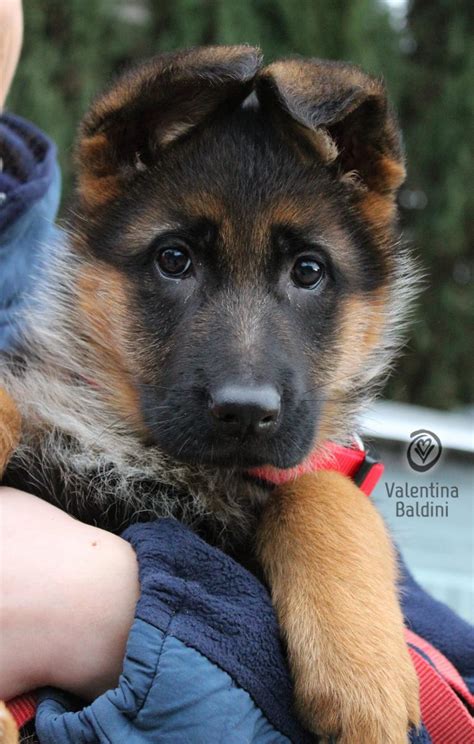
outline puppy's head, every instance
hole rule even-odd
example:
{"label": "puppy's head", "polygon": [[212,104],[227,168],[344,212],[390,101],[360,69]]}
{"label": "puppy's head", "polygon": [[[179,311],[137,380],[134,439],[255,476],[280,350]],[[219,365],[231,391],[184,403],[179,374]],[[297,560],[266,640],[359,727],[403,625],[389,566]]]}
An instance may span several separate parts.
{"label": "puppy's head", "polygon": [[246,467],[267,463],[286,468],[302,460],[319,439],[346,433],[349,414],[385,366],[395,308],[394,286],[400,291],[402,258],[396,239],[395,193],[405,176],[398,131],[381,83],[349,65],[315,60],[285,60],[261,69],[259,51],[246,46],[205,48],[157,58],[122,77],[90,110],[82,124],[78,146],[79,179],[74,242],[84,261],[77,287],[84,335],[96,350],[97,374],[111,401],[147,441],[180,461]]}

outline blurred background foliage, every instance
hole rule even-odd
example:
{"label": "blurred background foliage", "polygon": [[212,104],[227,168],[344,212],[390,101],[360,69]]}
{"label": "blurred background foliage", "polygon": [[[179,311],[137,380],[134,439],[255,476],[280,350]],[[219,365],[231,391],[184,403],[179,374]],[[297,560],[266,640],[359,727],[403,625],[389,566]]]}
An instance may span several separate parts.
{"label": "blurred background foliage", "polygon": [[385,78],[404,130],[408,162],[408,179],[399,196],[405,237],[414,245],[427,276],[427,287],[421,299],[406,351],[386,391],[390,398],[446,409],[473,402],[474,378],[474,300],[471,281],[473,269],[473,168],[472,129],[474,102],[474,3],[470,0],[414,0],[386,3],[378,0],[159,0],[29,0],[25,4],[25,42],[21,65],[8,103],[10,108],[34,121],[52,136],[58,144],[63,170],[66,200],[72,189],[72,145],[77,124],[93,95],[117,72],[131,61],[163,51],[198,44],[247,42],[261,46],[268,61],[277,56],[295,54],[350,60]]}

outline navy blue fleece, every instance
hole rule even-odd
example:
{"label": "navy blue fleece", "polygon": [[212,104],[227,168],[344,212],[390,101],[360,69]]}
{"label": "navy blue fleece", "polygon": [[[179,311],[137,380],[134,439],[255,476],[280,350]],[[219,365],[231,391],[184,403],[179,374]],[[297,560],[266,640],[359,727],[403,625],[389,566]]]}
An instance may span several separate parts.
{"label": "navy blue fleece", "polygon": [[221,551],[210,546],[174,520],[160,520],[147,524],[135,525],[127,529],[123,537],[131,542],[139,558],[141,594],[135,616],[165,631],[173,617],[173,635],[184,643],[198,650],[211,661],[227,672],[238,685],[245,689],[275,727],[293,740],[304,742],[309,740],[297,723],[292,710],[292,689],[281,644],[277,623],[267,591],[251,574]]}

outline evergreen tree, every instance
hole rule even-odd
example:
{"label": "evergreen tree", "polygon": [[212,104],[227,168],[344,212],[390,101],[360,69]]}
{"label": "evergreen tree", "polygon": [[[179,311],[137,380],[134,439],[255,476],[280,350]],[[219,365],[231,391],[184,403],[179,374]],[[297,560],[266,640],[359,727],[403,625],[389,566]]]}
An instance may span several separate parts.
{"label": "evergreen tree", "polygon": [[407,148],[408,178],[401,199],[405,232],[421,257],[426,276],[426,285],[411,335],[409,351],[402,359],[399,375],[395,376],[390,391],[395,397],[424,405],[449,408],[473,400],[474,382],[473,368],[474,350],[474,295],[472,291],[474,224],[472,217],[474,212],[472,126],[474,119],[474,5],[468,0],[411,0],[405,33],[406,46],[410,51],[402,71],[400,110]]}

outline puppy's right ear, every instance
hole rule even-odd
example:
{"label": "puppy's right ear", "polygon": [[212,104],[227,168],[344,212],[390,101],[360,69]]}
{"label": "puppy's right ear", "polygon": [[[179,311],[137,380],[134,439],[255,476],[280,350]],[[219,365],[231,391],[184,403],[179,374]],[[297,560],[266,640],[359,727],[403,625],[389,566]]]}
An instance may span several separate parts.
{"label": "puppy's right ear", "polygon": [[384,85],[380,80],[366,74],[356,66],[342,62],[313,59],[288,59],[272,63],[259,74],[256,81],[257,95],[263,107],[271,113],[282,126],[304,141],[309,150],[327,165],[335,166],[341,178],[354,185],[353,175],[357,176],[355,183],[367,190],[392,201],[405,176],[404,159],[400,133],[395,116],[388,101]]}
{"label": "puppy's right ear", "polygon": [[137,173],[152,164],[166,148],[223,108],[238,105],[250,92],[254,78],[261,64],[260,50],[249,46],[231,46],[203,47],[173,54],[163,54],[121,76],[108,92],[98,98],[84,118],[80,128],[77,155],[79,170],[79,195],[84,206],[92,208],[98,207],[117,196]]}

